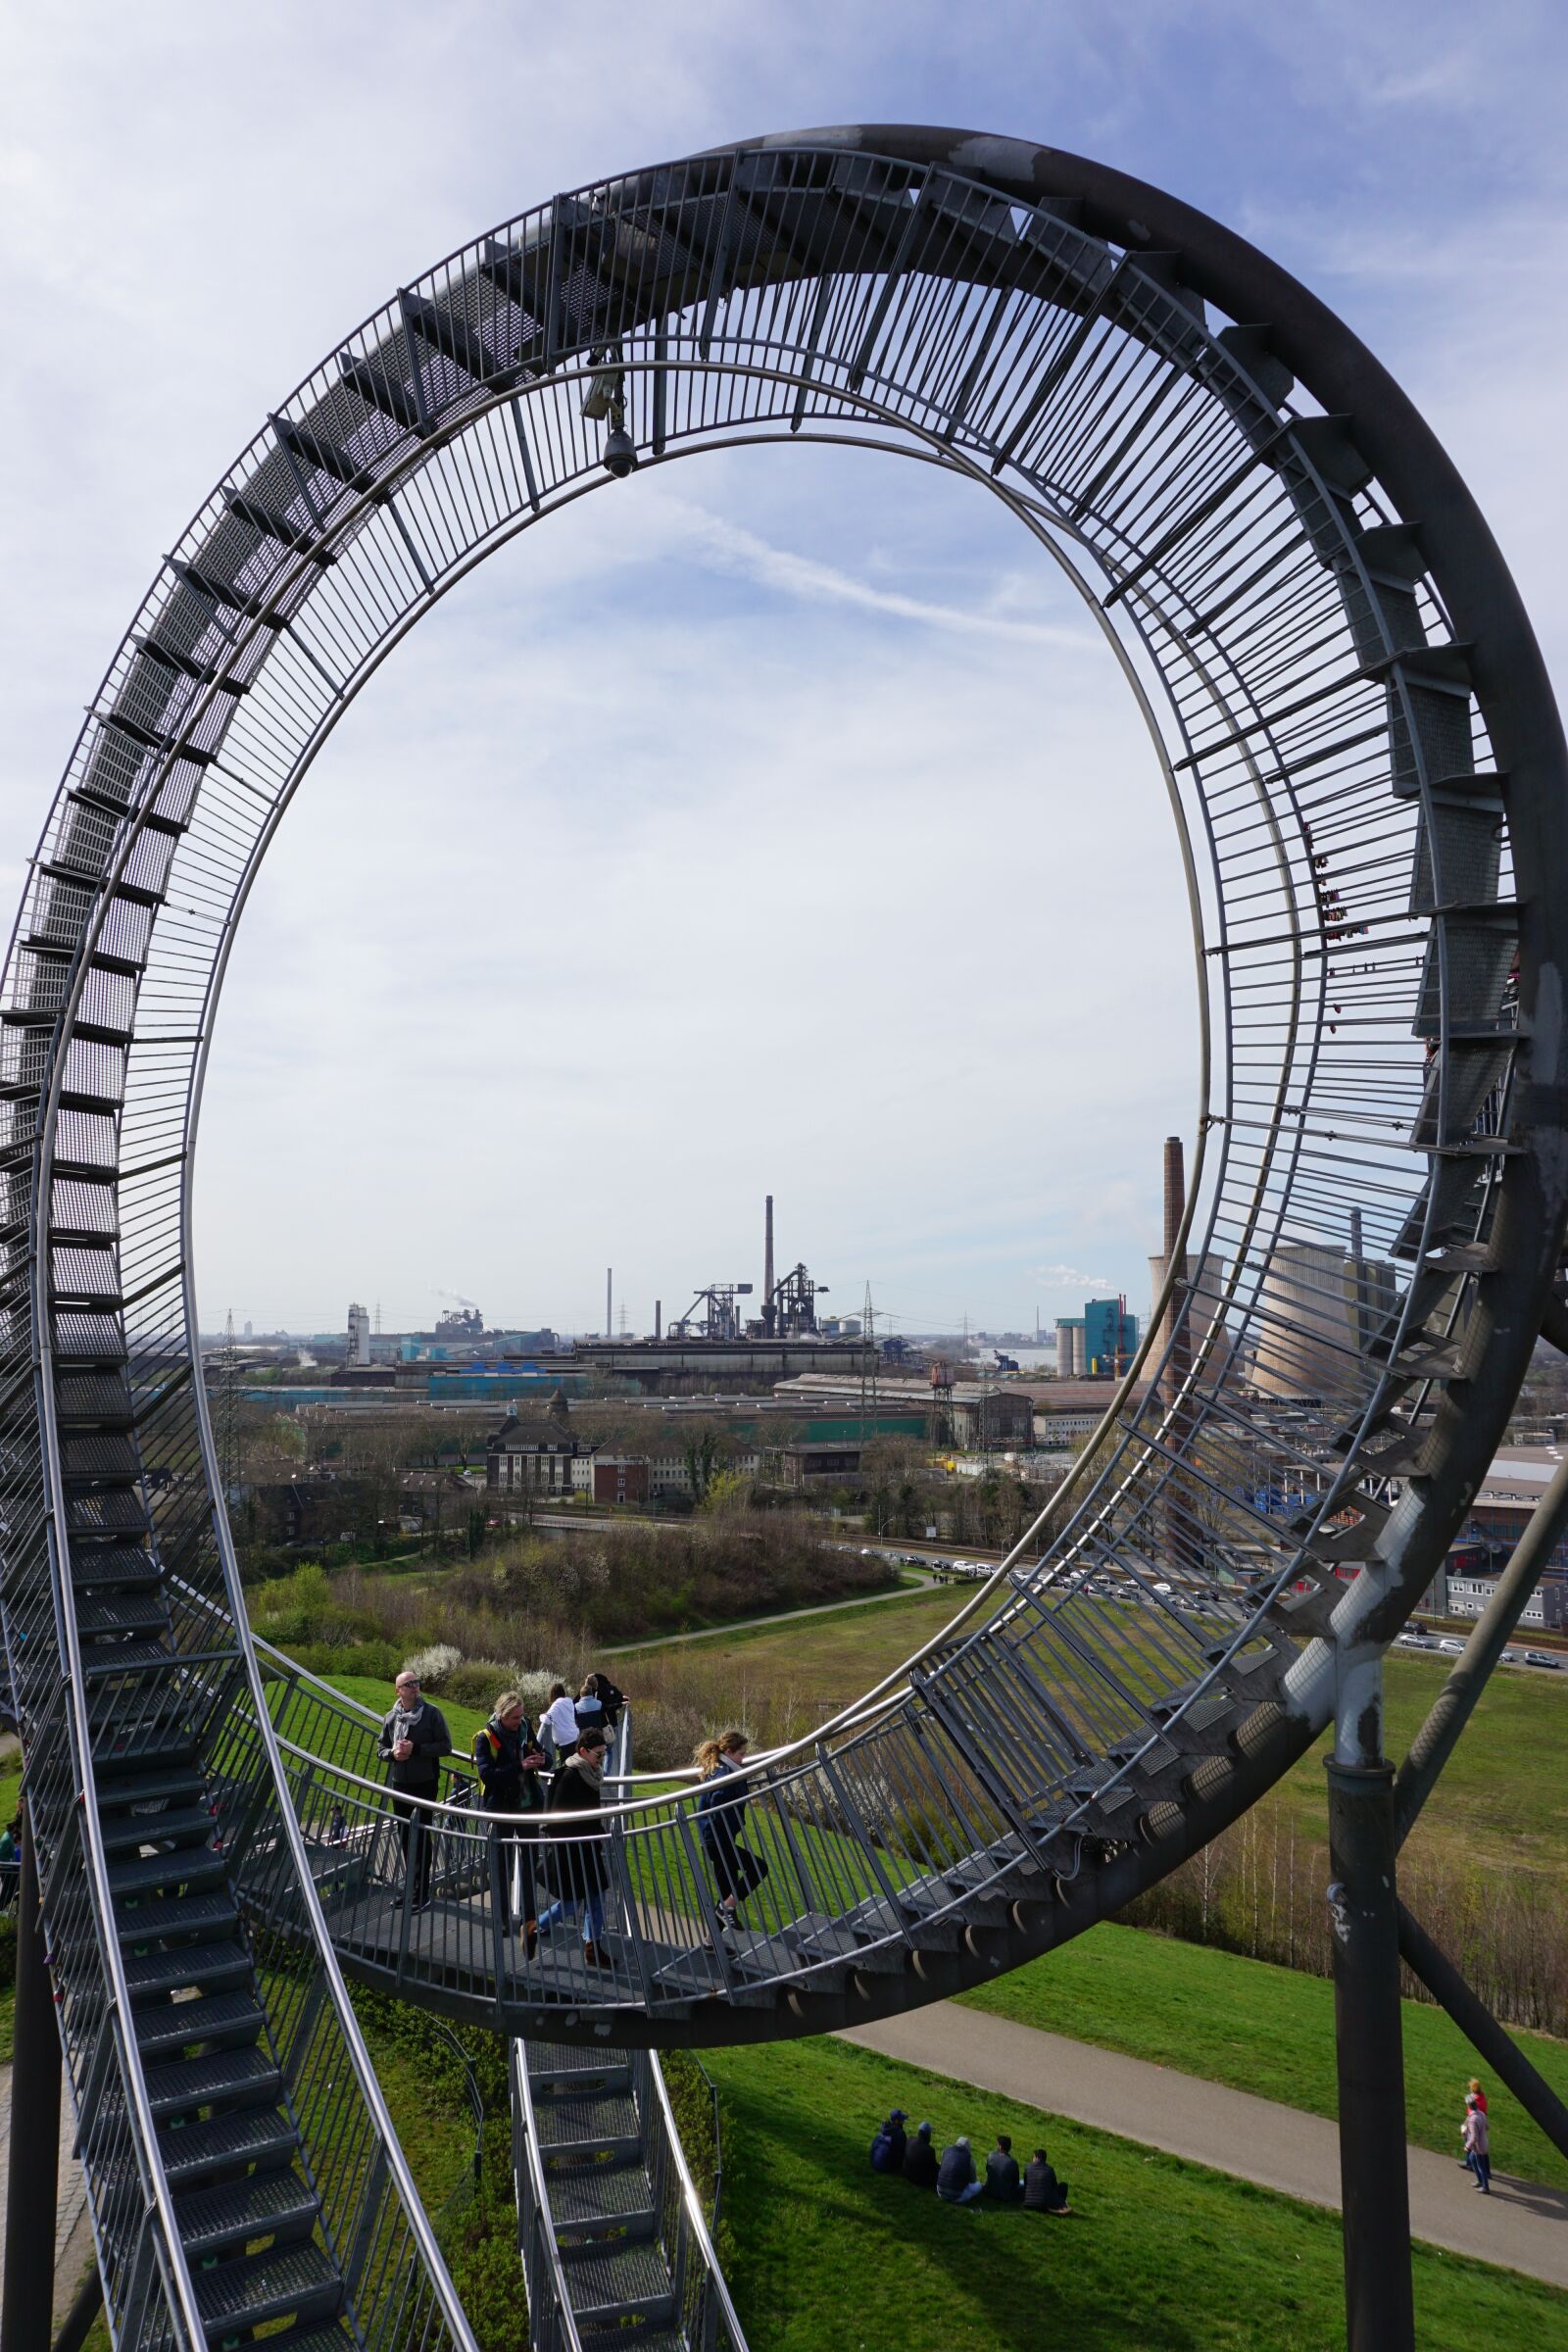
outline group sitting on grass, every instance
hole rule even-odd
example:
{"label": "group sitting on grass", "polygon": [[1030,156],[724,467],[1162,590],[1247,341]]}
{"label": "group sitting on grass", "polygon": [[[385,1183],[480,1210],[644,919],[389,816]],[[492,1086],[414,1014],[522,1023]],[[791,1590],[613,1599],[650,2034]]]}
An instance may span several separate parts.
{"label": "group sitting on grass", "polygon": [[984,2178],[977,2176],[968,2136],[960,2135],[937,2157],[931,2122],[920,2122],[912,2138],[906,2133],[906,2112],[896,2107],[877,2131],[870,2147],[871,2168],[880,2174],[897,2175],[920,2188],[934,2188],[941,2202],[967,2206],[982,2199],[1033,2212],[1069,2215],[1068,2182],[1059,2180],[1042,2145],[1022,2173],[1012,2153],[1010,2136],[1001,2132],[986,2159]]}

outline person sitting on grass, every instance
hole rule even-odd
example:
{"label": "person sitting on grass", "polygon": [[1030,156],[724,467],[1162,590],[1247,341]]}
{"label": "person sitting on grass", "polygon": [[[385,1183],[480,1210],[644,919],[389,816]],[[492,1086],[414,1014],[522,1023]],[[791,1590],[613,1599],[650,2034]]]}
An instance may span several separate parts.
{"label": "person sitting on grass", "polygon": [[903,2168],[904,2179],[920,2188],[935,2188],[939,2176],[938,2158],[932,2143],[933,2124],[926,2121],[919,2124],[915,2136],[907,2142]]}
{"label": "person sitting on grass", "polygon": [[1067,2200],[1069,2184],[1059,2179],[1049,2161],[1045,2147],[1038,2147],[1025,2171],[1022,2199],[1024,2210],[1064,2215],[1072,2212]]}
{"label": "person sitting on grass", "polygon": [[879,2126],[870,2147],[870,2161],[872,2169],[882,2174],[903,2174],[907,2143],[903,2126],[906,2120],[906,2111],[895,2108],[884,2123]]}
{"label": "person sitting on grass", "polygon": [[982,2183],[977,2180],[968,2136],[960,2135],[943,2153],[938,2174],[937,2194],[941,2201],[965,2206],[982,2195]]}
{"label": "person sitting on grass", "polygon": [[988,2155],[986,2162],[985,2192],[994,2201],[1008,2205],[1020,2203],[1022,2195],[1019,2168],[1011,2153],[1011,2140],[1007,2134],[999,2132],[995,2148]]}

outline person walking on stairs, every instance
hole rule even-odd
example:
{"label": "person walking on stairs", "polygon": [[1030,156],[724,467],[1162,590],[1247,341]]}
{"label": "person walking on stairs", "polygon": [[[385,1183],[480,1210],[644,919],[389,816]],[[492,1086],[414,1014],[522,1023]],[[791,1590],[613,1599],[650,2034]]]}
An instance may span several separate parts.
{"label": "person walking on stairs", "polygon": [[552,1771],[575,1753],[578,1731],[575,1704],[563,1682],[552,1682],[548,1704],[540,1720],[539,1732]]}
{"label": "person walking on stairs", "polygon": [[748,1798],[743,1767],[749,1743],[743,1731],[732,1729],[700,1743],[693,1756],[705,1782],[697,1807],[699,1836],[716,1887],[718,1934],[724,1937],[736,1924],[739,1908],[767,1877],[767,1861],[739,1843]]}
{"label": "person walking on stairs", "polygon": [[428,1905],[434,1850],[433,1820],[414,1798],[433,1800],[438,1796],[440,1759],[452,1750],[450,1732],[441,1711],[423,1699],[418,1675],[407,1667],[395,1680],[395,1703],[381,1724],[377,1751],[388,1768],[388,1781],[394,1792],[393,1809],[399,1820],[407,1882],[416,1911]]}
{"label": "person walking on stairs", "polygon": [[609,1834],[591,1825],[603,1808],[605,1735],[597,1726],[581,1733],[575,1755],[557,1772],[549,1793],[550,1838],[543,1855],[548,1879],[558,1897],[538,1918],[537,1935],[546,1938],[557,1925],[581,1911],[584,1959],[589,1968],[612,1966],[603,1947],[606,1890],[609,1884]]}
{"label": "person walking on stairs", "polygon": [[[488,1814],[513,1817],[543,1811],[539,1775],[545,1758],[528,1726],[519,1693],[509,1690],[498,1696],[491,1716],[473,1740],[473,1761],[481,1786],[481,1805]],[[537,1942],[537,1909],[534,1837],[512,1820],[491,1827],[494,1895],[509,1930],[513,1922],[513,1880],[516,1879],[516,1901],[527,1957],[534,1958]]]}

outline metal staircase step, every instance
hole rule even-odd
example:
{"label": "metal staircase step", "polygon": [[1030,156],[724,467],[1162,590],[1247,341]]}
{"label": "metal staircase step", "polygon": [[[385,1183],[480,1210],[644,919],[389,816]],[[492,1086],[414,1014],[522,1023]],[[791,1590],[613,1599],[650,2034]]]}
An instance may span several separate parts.
{"label": "metal staircase step", "polygon": [[640,2152],[640,2131],[637,2107],[630,2095],[612,2094],[603,2097],[548,2094],[537,2102],[536,2115],[541,2155],[547,2161],[565,2157],[634,2155]]}
{"label": "metal staircase step", "polygon": [[563,2249],[566,2283],[574,2317],[580,2326],[638,2320],[659,2322],[674,2316],[673,2286],[661,2249],[651,2240],[610,2244],[587,2242]]}
{"label": "metal staircase step", "polygon": [[73,1582],[76,1587],[108,1585],[151,1587],[162,1583],[163,1575],[161,1563],[142,1546],[123,1543],[87,1544],[78,1540],[71,1545]]}
{"label": "metal staircase step", "polygon": [[345,2298],[344,2284],[323,2248],[308,2243],[243,2257],[196,2273],[194,2281],[198,2306],[210,2342],[243,2334],[245,2330],[284,2317],[313,2320],[333,2316],[341,2309]]}
{"label": "metal staircase step", "polygon": [[651,2185],[642,2161],[553,2165],[549,2174],[550,2206],[557,2237],[564,2250],[569,2241],[613,2228],[632,2237],[651,2235],[656,2224]]}
{"label": "metal staircase step", "polygon": [[597,2085],[606,2089],[625,2087],[629,2081],[630,2061],[624,2052],[601,2051],[570,2045],[528,2042],[527,2049],[528,2079],[536,2093],[558,2087]]}
{"label": "metal staircase step", "polygon": [[224,1859],[210,1847],[184,1846],[168,1853],[141,1856],[109,1865],[108,1876],[111,1892],[116,1898],[178,1886],[202,1887],[221,1881],[225,1874]]}
{"label": "metal staircase step", "polygon": [[299,2150],[294,2125],[286,2115],[272,2108],[259,2107],[220,2115],[204,2122],[163,2129],[159,2133],[159,2149],[167,2178],[173,2188],[192,2185],[219,2173],[231,2173],[246,2164],[276,2167],[293,2161]]}
{"label": "metal staircase step", "polygon": [[653,2324],[645,2327],[627,2328],[616,2322],[599,2322],[583,2327],[578,2333],[583,2352],[691,2352],[687,2337],[676,2325]]}
{"label": "metal staircase step", "polygon": [[206,1785],[201,1771],[193,1764],[176,1764],[143,1773],[115,1776],[100,1785],[97,1790],[99,1813],[127,1808],[142,1804],[193,1799],[204,1794]]}
{"label": "metal staircase step", "polygon": [[138,1726],[128,1732],[119,1727],[112,1715],[96,1728],[92,1743],[93,1772],[101,1787],[107,1776],[192,1759],[196,1750],[186,1726],[173,1719]]}
{"label": "metal staircase step", "polygon": [[210,1993],[135,2010],[133,2020],[137,2044],[145,2060],[164,2060],[198,2042],[232,2048],[257,2044],[266,2020],[253,1990],[246,1987]]}
{"label": "metal staircase step", "polygon": [[142,1674],[161,1666],[173,1667],[179,1663],[176,1653],[166,1642],[155,1641],[130,1641],[85,1651],[82,1668],[88,1681],[101,1680],[109,1676],[130,1673]]}
{"label": "metal staircase step", "polygon": [[136,1851],[143,1844],[157,1842],[166,1844],[194,1843],[210,1838],[215,1831],[213,1817],[205,1804],[167,1807],[157,1812],[118,1812],[101,1820],[101,1830],[106,1851],[111,1855]]}
{"label": "metal staircase step", "polygon": [[78,1634],[90,1640],[108,1636],[152,1632],[168,1636],[171,1622],[169,1610],[160,1593],[154,1591],[143,1592],[124,1592],[78,1598],[74,1607]]}
{"label": "metal staircase step", "polygon": [[220,2051],[146,2069],[144,2078],[152,2110],[160,2120],[213,2106],[271,2104],[281,2095],[282,2078],[269,2052],[250,2047]]}
{"label": "metal staircase step", "polygon": [[131,2000],[188,1988],[211,1989],[250,1979],[251,1957],[245,1946],[237,1941],[180,1943],[156,1952],[126,1954],[123,1965]]}
{"label": "metal staircase step", "polygon": [[207,1890],[182,1897],[174,1896],[115,1904],[115,1924],[120,1942],[133,1946],[148,1945],[171,1936],[210,1937],[222,1935],[238,1925],[239,1911],[227,1888]]}
{"label": "metal staircase step", "polygon": [[199,2192],[175,2202],[174,2215],[180,2240],[188,2258],[200,2259],[236,2251],[254,2239],[269,2235],[278,2242],[311,2232],[320,2209],[318,2197],[299,2174],[291,2169],[253,2174],[238,2182]]}

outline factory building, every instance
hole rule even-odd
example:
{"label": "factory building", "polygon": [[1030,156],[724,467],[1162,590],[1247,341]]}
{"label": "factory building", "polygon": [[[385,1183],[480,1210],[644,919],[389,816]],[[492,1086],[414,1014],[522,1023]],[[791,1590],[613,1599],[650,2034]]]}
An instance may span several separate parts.
{"label": "factory building", "polygon": [[345,1367],[366,1368],[371,1364],[371,1341],[370,1320],[368,1310],[362,1303],[352,1302],[348,1310],[348,1326]]}
{"label": "factory building", "polygon": [[1358,1366],[1369,1343],[1396,1301],[1396,1277],[1393,1264],[1346,1252],[1341,1246],[1318,1242],[1287,1242],[1277,1246],[1259,1292],[1252,1386],[1259,1395],[1277,1397],[1335,1397],[1357,1384]]}

